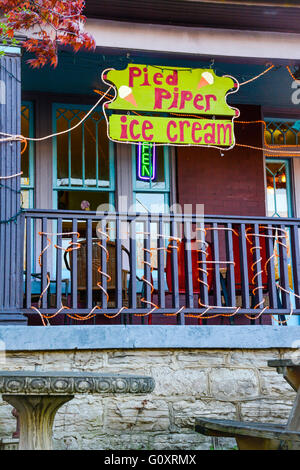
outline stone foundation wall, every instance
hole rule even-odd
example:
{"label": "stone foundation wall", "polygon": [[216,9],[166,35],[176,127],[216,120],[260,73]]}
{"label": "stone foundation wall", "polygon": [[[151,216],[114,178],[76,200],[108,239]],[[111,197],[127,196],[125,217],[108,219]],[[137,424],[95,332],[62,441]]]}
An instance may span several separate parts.
{"label": "stone foundation wall", "polygon": [[[77,396],[58,411],[54,425],[54,441],[56,449],[143,449],[154,450],[169,449],[196,450],[216,448],[234,448],[235,439],[215,439],[203,436],[193,431],[195,417],[205,416],[209,417],[280,423],[286,422],[295,394],[292,389],[276,371],[267,367],[267,359],[290,358],[292,350],[284,349],[249,350],[234,349],[230,350],[178,349],[158,350],[129,350],[57,351],[49,352],[7,352],[6,361],[1,364],[1,369],[11,370],[24,369],[107,372],[151,375],[157,383],[153,394],[139,396],[128,395],[110,396]],[[11,413],[11,406],[0,400],[0,439],[10,437],[15,430],[16,422]]]}

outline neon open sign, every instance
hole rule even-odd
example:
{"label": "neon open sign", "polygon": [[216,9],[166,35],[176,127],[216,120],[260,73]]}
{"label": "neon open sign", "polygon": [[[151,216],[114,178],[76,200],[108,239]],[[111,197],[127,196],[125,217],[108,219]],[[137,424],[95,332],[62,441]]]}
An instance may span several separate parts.
{"label": "neon open sign", "polygon": [[137,149],[137,176],[139,180],[146,181],[154,181],[156,178],[156,151],[155,144],[153,143],[139,142]]}

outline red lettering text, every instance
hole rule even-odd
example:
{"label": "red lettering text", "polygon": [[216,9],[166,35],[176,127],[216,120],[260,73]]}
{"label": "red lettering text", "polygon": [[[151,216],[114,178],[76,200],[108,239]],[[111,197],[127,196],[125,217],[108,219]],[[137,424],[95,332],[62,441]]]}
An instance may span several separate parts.
{"label": "red lettering text", "polygon": [[177,86],[178,84],[178,75],[177,70],[174,70],[171,74],[166,77],[166,83],[169,85],[173,86]]}
{"label": "red lettering text", "polygon": [[162,85],[162,80],[160,81],[158,80],[163,78],[163,74],[158,72],[159,73],[155,73],[153,77],[153,82],[157,85]]}
{"label": "red lettering text", "polygon": [[154,109],[162,109],[162,100],[165,99],[170,99],[172,95],[171,94],[169,91],[162,88],[155,88],[155,102]]}
{"label": "red lettering text", "polygon": [[147,120],[143,122],[142,127],[142,136],[145,141],[151,141],[153,138],[154,137],[153,134],[151,134],[148,136],[146,135],[146,131],[149,130],[153,129],[153,124],[149,121]]}
{"label": "red lettering text", "polygon": [[215,124],[212,124],[208,123],[204,125],[203,130],[205,130],[210,127],[211,129],[211,133],[205,133],[204,139],[205,143],[210,144],[215,144]]}
{"label": "red lettering text", "polygon": [[200,137],[197,139],[195,134],[196,134],[197,131],[201,131],[202,127],[200,123],[194,122],[192,126],[192,134],[191,132],[193,142],[196,143],[200,143],[202,139],[202,137]]}
{"label": "red lettering text", "polygon": [[134,85],[134,78],[137,77],[141,76],[142,72],[138,67],[129,67],[129,87],[133,87]]}
{"label": "red lettering text", "polygon": [[199,110],[203,110],[204,108],[205,107],[198,104],[199,101],[203,101],[203,96],[200,94],[196,94],[198,95],[195,95],[193,103],[194,107]]}
{"label": "red lettering text", "polygon": [[209,94],[205,96],[206,105],[205,112],[210,110],[211,109],[211,105],[210,100],[217,101],[217,97],[215,95]]}
{"label": "red lettering text", "polygon": [[178,106],[178,96],[179,98],[178,88],[174,88],[173,100],[171,104],[168,109],[175,108],[179,107]]}
{"label": "red lettering text", "polygon": [[[218,144],[226,144],[231,145],[232,143],[232,125],[230,124],[225,124],[227,125],[222,124],[218,124],[217,126],[218,138]],[[229,134],[228,139],[228,143],[227,140],[227,131]],[[221,139],[221,133],[223,134]]]}
{"label": "red lettering text", "polygon": [[121,116],[120,121],[125,124],[121,124],[121,132],[120,139],[128,139],[127,130],[127,126],[126,121],[127,123],[127,117],[125,116]]}
{"label": "red lettering text", "polygon": [[183,90],[181,93],[181,97],[180,108],[178,109],[184,109],[186,100],[187,101],[191,101],[193,97],[193,96],[192,92]]}
{"label": "red lettering text", "polygon": [[185,127],[190,127],[190,125],[191,125],[189,121],[185,120],[186,121],[179,121],[180,135],[180,141],[183,141],[183,143],[185,139],[184,136],[184,127],[187,126]]}
{"label": "red lettering text", "polygon": [[148,80],[148,69],[146,68],[143,69],[144,73],[144,82],[140,85],[143,86],[150,86],[150,84]]}
{"label": "red lettering text", "polygon": [[139,139],[141,134],[140,133],[135,135],[134,132],[134,126],[139,125],[139,121],[135,119],[130,122],[129,127],[130,135],[133,140],[137,140]]}
{"label": "red lettering text", "polygon": [[176,126],[177,126],[175,121],[169,121],[167,125],[167,129],[166,131],[168,140],[172,142],[176,142],[176,141],[178,137],[178,135],[176,134],[172,137],[170,133],[170,128],[171,126],[175,128],[176,130]]}

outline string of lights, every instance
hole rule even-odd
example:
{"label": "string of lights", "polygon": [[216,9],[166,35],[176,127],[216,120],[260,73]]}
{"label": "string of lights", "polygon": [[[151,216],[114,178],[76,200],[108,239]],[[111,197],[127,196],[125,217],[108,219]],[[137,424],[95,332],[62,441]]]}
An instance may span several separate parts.
{"label": "string of lights", "polygon": [[[255,146],[246,144],[241,144],[236,142],[235,145],[239,147],[262,151],[269,152],[274,156],[300,157],[300,152],[294,150],[295,147],[300,147],[300,145],[292,145],[293,149],[292,152],[287,149],[288,145],[269,145],[266,140],[266,122],[262,120],[247,121],[235,120],[235,124],[244,125],[259,124],[264,126],[263,139],[264,137],[264,147]],[[189,117],[201,119],[205,119],[205,117],[197,115],[192,114],[180,113],[169,113],[172,115],[179,117]],[[104,92],[100,90],[94,90],[95,92],[100,94],[103,96]],[[136,115],[141,116],[141,114],[133,110],[132,109],[132,113]],[[206,148],[216,148],[216,147],[208,145],[207,144]],[[112,99],[114,98],[111,94],[106,96]],[[253,77],[254,80],[258,78],[262,75],[260,74],[256,77]],[[267,71],[271,70],[274,67],[268,67]],[[277,150],[281,148],[287,150]]]}
{"label": "string of lights", "polygon": [[23,137],[25,136],[15,134],[15,135],[7,133],[1,132],[0,131],[0,135],[4,135],[5,137],[4,139],[0,139],[0,142],[17,141],[25,141],[39,142],[65,134],[69,133],[81,125],[88,117],[101,102],[104,99],[111,89],[113,87],[110,87],[99,99],[78,123],[68,129],[42,137],[37,138],[27,137]]}
{"label": "string of lights", "polygon": [[[196,250],[200,255],[204,255],[205,261],[198,261],[199,264],[204,264],[205,268],[198,266],[199,275],[202,272],[202,278],[198,277],[197,281],[208,289],[209,287],[208,283],[203,280],[203,273],[207,279],[208,275],[207,264],[212,263],[218,264],[223,263],[236,265],[230,261],[212,261],[208,260],[207,242],[205,240],[207,230],[229,230],[236,235],[240,236],[233,228],[213,227],[207,228],[197,228],[196,231],[201,231],[204,235],[204,239],[197,239],[197,244],[202,245]],[[286,230],[275,227],[261,226],[260,229],[270,229],[275,231],[275,234],[268,235],[260,232],[260,233],[251,232],[251,228],[246,229],[246,239],[252,246],[253,243],[250,237],[258,237],[270,238],[274,240],[274,245],[273,252],[266,261],[264,266],[264,270],[267,274],[267,265],[277,256],[276,251],[276,243],[281,246],[286,250],[288,249],[287,244],[287,240],[288,234]],[[203,313],[197,314],[187,314],[184,316],[201,319],[211,319],[219,317],[232,317],[238,314],[242,307],[230,306],[211,305],[202,303],[200,296],[198,302],[200,307],[206,309]],[[262,260],[261,254],[258,259],[252,263],[250,269],[254,274],[251,280],[251,284],[253,284],[252,295],[255,296],[257,290],[263,289],[263,285],[257,285],[257,279],[263,272],[263,270],[258,271],[257,267]],[[256,310],[263,307],[257,315],[253,315],[243,314],[248,319],[254,321],[261,317],[269,308],[268,306],[262,306],[266,303],[264,298],[252,308]],[[286,324],[293,315],[293,309],[292,302],[290,302],[290,312],[287,319],[277,319],[271,314],[271,318],[280,324]],[[234,309],[233,313],[219,313],[212,315],[206,315],[209,311],[215,309]],[[289,291],[280,285],[278,280],[277,285],[279,290],[289,295],[300,299],[300,296],[293,291]],[[262,251],[262,246],[258,245],[250,248],[251,255],[256,250]],[[283,238],[286,242],[282,241]],[[184,306],[181,310],[185,308]]]}
{"label": "string of lights", "polygon": [[291,71],[290,67],[287,65],[286,68],[288,71],[293,80],[299,82],[299,78],[298,80]]}
{"label": "string of lights", "polygon": [[[49,249],[53,245],[50,237],[67,236],[75,236],[78,241],[69,241],[67,249],[54,243],[54,248],[64,251],[66,254],[80,249],[82,245],[78,239],[80,236],[79,232],[66,232],[60,233],[38,232],[39,236],[46,236],[47,244],[42,250],[38,258],[38,263],[41,269],[43,265],[43,256]],[[40,294],[37,307],[32,305],[30,308],[37,312],[39,314],[45,327],[44,318],[49,325],[49,320],[55,317],[65,310],[70,310],[70,307],[63,305],[53,314],[45,314],[40,311],[42,300],[48,291],[50,286],[50,276],[48,271],[46,276],[47,284]],[[102,310],[98,305],[95,305],[88,314],[84,315],[65,313],[68,317],[74,320],[83,321],[89,320],[96,316],[95,310]],[[107,263],[109,259],[109,253],[107,249],[99,240],[97,244],[105,254]],[[100,264],[97,268],[98,274],[107,277],[107,282],[111,282],[111,278],[108,273],[102,271]],[[109,299],[109,294],[100,281],[97,281],[97,287],[103,291],[108,301]],[[97,229],[97,233],[105,237],[108,242],[110,238],[108,234]],[[116,315],[117,317],[125,307],[122,307]],[[103,314],[109,318],[111,318],[111,315]]]}
{"label": "string of lights", "polygon": [[255,76],[250,79],[243,82],[240,82],[239,85],[242,86],[250,83],[256,80],[267,73],[276,66],[273,65],[273,64],[265,70],[259,74]]}
{"label": "string of lights", "polygon": [[[250,251],[252,255],[255,250],[259,250],[260,256],[250,265],[253,276],[249,284],[252,288],[252,293],[254,297],[259,289],[263,289],[262,281],[258,279],[264,271],[267,275],[267,265],[279,255],[276,251],[279,244],[284,250],[288,250],[287,243],[288,234],[286,230],[277,227],[261,226],[258,234],[250,228],[246,228],[245,235],[247,241],[251,246]],[[203,279],[208,279],[208,264],[231,264],[235,267],[235,262],[227,260],[212,260],[208,259],[209,254],[207,249],[209,245],[206,240],[207,232],[215,230],[229,231],[236,236],[240,236],[235,228],[223,227],[199,227],[195,230],[202,233],[201,239],[196,236],[196,242],[198,257],[198,269],[199,274],[197,281],[209,291],[210,285]],[[152,313],[161,308],[153,299],[154,288],[152,275],[153,267],[151,260],[153,252],[162,249],[169,253],[174,249],[178,252],[181,239],[177,237],[170,237],[158,233],[157,238],[162,237],[168,239],[168,247],[161,247],[143,248],[144,254],[143,264],[148,266],[150,270],[149,280],[144,275],[141,280],[150,287],[151,302],[142,296],[141,302],[150,306],[150,310],[143,313],[134,313],[133,316],[144,317],[152,317]],[[181,305],[175,313],[162,312],[164,316],[176,316],[182,312],[186,318],[211,319],[219,317],[230,318],[239,314],[242,307],[222,305],[211,305],[203,302],[199,294],[198,303],[200,308],[205,310],[201,313],[197,314],[185,312],[186,307]],[[64,312],[69,318],[79,321],[86,321],[94,318],[97,310],[103,310],[99,305],[94,306],[87,315],[68,313],[70,307],[63,305],[53,314],[45,314],[40,311],[42,299],[49,289],[51,279],[47,273],[47,284],[39,297],[38,306],[30,306],[40,317],[44,326],[49,325],[49,320]],[[263,260],[261,254],[262,246],[253,244],[253,237],[262,238],[270,238],[274,240],[273,251],[264,263],[264,269],[258,267]],[[39,232],[39,236],[46,236],[47,244],[39,255],[38,262],[42,269],[43,256],[52,244],[50,236],[74,236],[79,239],[79,232],[69,232],[57,233]],[[261,317],[270,308],[265,305],[265,297],[252,308],[260,311],[255,315],[244,314],[245,318],[253,321]],[[54,248],[69,252],[81,249],[81,241],[69,242],[68,247],[64,248],[55,244]],[[278,279],[276,281],[277,287],[280,291],[300,299],[299,295],[281,286]],[[102,313],[106,318],[115,318],[129,308],[123,305],[116,314]],[[286,320],[278,319],[271,315],[273,320],[281,324],[287,323],[293,314],[293,307],[291,302],[290,312]],[[97,270],[100,275],[107,277],[107,282],[111,280],[110,276],[101,269],[100,264]],[[105,294],[108,300],[110,295],[98,280],[97,285]],[[99,240],[98,244],[105,252],[107,263],[109,259],[109,253]],[[210,310],[224,310],[226,311],[209,315]],[[274,230],[273,234],[268,234],[263,230]],[[109,241],[108,233],[102,232],[101,233]],[[147,236],[150,233],[142,232],[136,232]],[[148,253],[150,261],[144,260]],[[232,313],[227,311],[233,309]]]}
{"label": "string of lights", "polygon": [[[3,188],[11,191],[12,192],[16,193],[21,195],[21,206],[19,210],[17,213],[6,219],[2,220],[0,220],[0,224],[8,224],[12,222],[16,222],[18,218],[23,212],[23,201],[22,192],[10,186],[3,184],[0,183],[0,188]],[[10,180],[17,177],[21,176],[23,173],[21,170],[21,172],[14,174],[6,176],[0,176],[0,180]],[[25,143],[24,147],[21,151],[21,155],[24,153],[27,147],[27,140],[23,139],[21,142]]]}
{"label": "string of lights", "polygon": [[[0,142],[5,142],[13,140],[30,141],[38,142],[58,136],[72,131],[83,123],[87,118],[100,103],[105,97],[113,98],[113,96],[109,94],[110,90],[114,87],[111,86],[105,93],[100,90],[94,90],[95,92],[100,94],[101,96],[94,106],[90,109],[82,119],[82,120],[72,127],[64,131],[58,133],[54,133],[43,137],[35,138],[29,137],[25,137],[21,135],[12,134],[0,132],[0,134],[6,137],[1,139],[0,138]],[[259,74],[244,82],[239,83],[240,86],[251,82],[256,80],[265,74],[275,66],[273,64],[265,70]],[[151,65],[152,67],[156,67],[161,69],[165,67]],[[187,69],[183,69],[184,71],[188,70],[192,70],[192,68]],[[168,70],[174,70],[171,68],[165,68]]]}
{"label": "string of lights", "polygon": [[[0,142],[6,142],[15,140],[19,140],[26,143],[22,153],[24,152],[27,146],[27,141],[32,141],[36,142],[41,141],[48,139],[53,138],[60,135],[71,132],[76,128],[82,124],[93,111],[101,102],[104,98],[108,97],[113,99],[114,97],[109,94],[110,90],[114,87],[110,86],[106,92],[102,92],[101,90],[93,90],[102,96],[99,99],[96,103],[77,124],[67,130],[56,133],[51,134],[43,137],[35,138],[29,137],[25,137],[21,135],[15,135],[7,133],[0,132],[0,136],[1,135],[5,136],[5,138],[1,138]],[[239,83],[239,86],[245,85],[254,81],[258,79],[267,73],[276,66],[272,63],[269,67],[262,72],[248,80]],[[264,121],[236,121],[236,123],[246,124],[259,123],[266,125]],[[286,67],[293,80],[298,81],[292,73],[289,66]],[[263,148],[248,146],[256,150],[266,150]],[[191,115],[185,114],[185,116],[195,117],[200,118],[196,115]],[[149,65],[160,69],[164,69],[164,67]],[[193,70],[190,68],[183,68],[182,71]],[[274,148],[287,147],[285,146],[271,146]],[[245,144],[235,144],[245,148]],[[293,156],[298,156],[299,154],[294,151]],[[278,152],[284,154],[289,153],[286,151],[282,152]],[[265,145],[270,148],[271,147],[265,142]],[[168,70],[174,70],[171,68],[166,68]],[[273,152],[273,149],[270,149],[270,152]],[[104,108],[103,110],[104,114],[105,114]],[[288,154],[289,156],[293,155]],[[183,116],[184,114],[180,114]]]}

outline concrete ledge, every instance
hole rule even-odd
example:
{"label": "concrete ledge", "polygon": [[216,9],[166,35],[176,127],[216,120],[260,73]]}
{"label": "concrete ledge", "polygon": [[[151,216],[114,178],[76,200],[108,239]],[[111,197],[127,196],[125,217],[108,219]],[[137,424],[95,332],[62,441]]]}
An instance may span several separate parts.
{"label": "concrete ledge", "polygon": [[158,348],[202,348],[206,349],[213,348],[231,349],[236,348],[260,349],[273,348],[295,348],[300,347],[300,326],[184,326],[125,326],[121,325],[103,326],[68,326],[32,327],[15,325],[17,326],[0,326],[0,350],[15,351],[58,350],[117,349]]}
{"label": "concrete ledge", "polygon": [[268,59],[282,59],[286,62],[300,59],[299,35],[295,33],[232,30],[228,29],[200,27],[191,27],[168,25],[147,24],[108,20],[102,20],[89,18],[86,23],[85,29],[94,36],[97,47],[118,48],[125,50],[132,50],[179,53],[186,54],[205,55],[209,58],[219,56]]}

